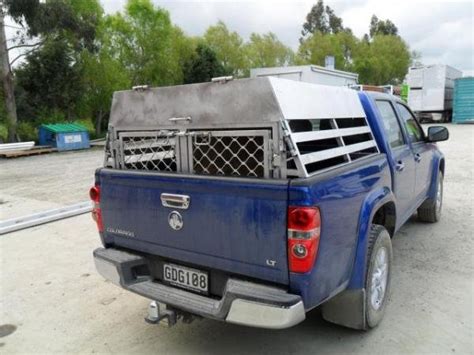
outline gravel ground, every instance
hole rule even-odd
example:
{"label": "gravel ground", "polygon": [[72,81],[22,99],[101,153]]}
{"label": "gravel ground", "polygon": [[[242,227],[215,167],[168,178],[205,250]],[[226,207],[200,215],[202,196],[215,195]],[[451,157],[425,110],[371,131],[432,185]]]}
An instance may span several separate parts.
{"label": "gravel ground", "polygon": [[[446,156],[445,196],[442,220],[436,224],[421,224],[414,217],[393,238],[394,260],[392,292],[385,319],[380,326],[369,332],[360,332],[342,328],[322,321],[319,310],[312,311],[303,323],[288,330],[274,331],[248,328],[207,320],[197,321],[190,325],[181,324],[169,329],[146,324],[143,320],[148,300],[120,289],[104,280],[95,272],[91,255],[92,250],[101,244],[89,215],[84,215],[0,236],[0,353],[126,353],[233,354],[256,353],[262,354],[355,353],[455,353],[474,354],[473,333],[473,215],[474,125],[464,126],[449,125],[451,140],[440,144]],[[47,205],[66,204],[84,200],[95,169],[101,162],[100,150],[76,153],[56,154],[0,162],[1,196],[12,201],[29,201],[24,210],[31,212]],[[0,206],[3,215],[9,207],[7,203]]]}
{"label": "gravel ground", "polygon": [[50,208],[58,207],[88,200],[88,191],[94,180],[94,171],[103,164],[103,150],[99,148],[87,150],[55,153],[12,159],[0,159],[0,201],[1,211],[0,220],[21,216],[26,214],[38,212]]}

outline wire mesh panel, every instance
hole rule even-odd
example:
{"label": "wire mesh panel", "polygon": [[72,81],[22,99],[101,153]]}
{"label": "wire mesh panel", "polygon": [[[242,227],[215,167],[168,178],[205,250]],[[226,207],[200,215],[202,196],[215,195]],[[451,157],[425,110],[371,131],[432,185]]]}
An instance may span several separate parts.
{"label": "wire mesh panel", "polygon": [[178,167],[177,156],[177,148],[175,132],[163,131],[164,132],[129,132],[119,134],[121,145],[121,166],[123,169],[155,171],[176,172]]}
{"label": "wire mesh panel", "polygon": [[268,131],[212,131],[194,135],[191,140],[192,172],[196,174],[211,175],[253,177],[269,177],[268,156],[268,141],[269,135]]}

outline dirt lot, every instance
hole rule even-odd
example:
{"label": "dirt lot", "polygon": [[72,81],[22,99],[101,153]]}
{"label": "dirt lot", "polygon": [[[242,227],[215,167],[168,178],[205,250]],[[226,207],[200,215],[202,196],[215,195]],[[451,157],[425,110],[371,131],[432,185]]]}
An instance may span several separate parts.
{"label": "dirt lot", "polygon": [[0,192],[1,220],[41,211],[45,209],[58,207],[88,200],[88,189],[94,181],[94,172],[96,168],[103,164],[103,151],[99,147],[90,150],[58,153],[13,159],[0,159]]}
{"label": "dirt lot", "polygon": [[[92,250],[100,245],[99,239],[89,215],[84,215],[0,236],[0,308],[0,332],[0,353],[50,353],[54,352],[107,353],[178,353],[183,354],[286,353],[473,353],[473,214],[474,126],[450,126],[451,140],[440,145],[446,155],[445,200],[442,220],[436,224],[420,224],[413,217],[394,238],[394,270],[391,300],[384,321],[378,328],[366,333],[349,330],[326,323],[321,318],[318,310],[311,312],[305,322],[291,329],[280,331],[253,329],[207,320],[197,321],[190,325],[181,324],[171,329],[148,325],[143,320],[148,301],[141,297],[121,290],[96,274],[91,257]],[[1,219],[18,214],[24,214],[50,207],[84,200],[96,166],[102,161],[99,150],[76,153],[56,154],[0,162]]]}

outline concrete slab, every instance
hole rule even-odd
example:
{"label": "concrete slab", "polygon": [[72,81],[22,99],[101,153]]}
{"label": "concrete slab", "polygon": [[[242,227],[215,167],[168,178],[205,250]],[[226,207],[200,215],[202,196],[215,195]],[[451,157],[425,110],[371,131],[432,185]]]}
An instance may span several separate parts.
{"label": "concrete slab", "polygon": [[57,153],[13,159],[0,159],[0,220],[8,219],[42,211],[46,209],[58,207],[88,200],[88,192],[94,181],[94,171],[103,164],[104,154],[101,148]]}

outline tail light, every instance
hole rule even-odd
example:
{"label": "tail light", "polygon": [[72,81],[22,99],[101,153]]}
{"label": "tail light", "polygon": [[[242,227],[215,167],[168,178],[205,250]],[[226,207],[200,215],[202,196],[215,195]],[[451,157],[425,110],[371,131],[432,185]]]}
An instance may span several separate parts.
{"label": "tail light", "polygon": [[309,272],[312,268],[315,262],[319,246],[321,222],[319,207],[298,207],[292,206],[288,208],[288,259],[290,272],[301,273]]}
{"label": "tail light", "polygon": [[103,232],[103,224],[101,211],[100,204],[100,187],[96,185],[96,186],[92,187],[89,192],[89,195],[94,205],[92,211],[92,217],[96,223],[99,232]]}

